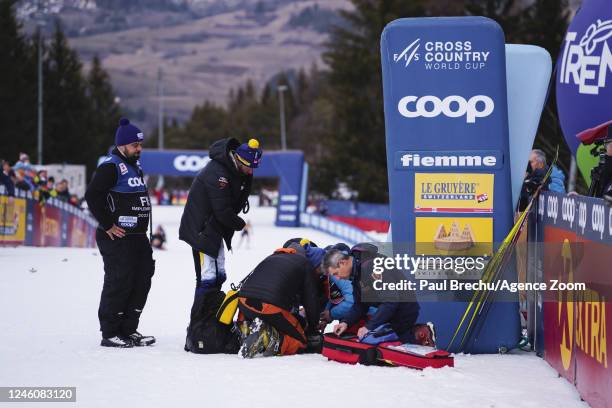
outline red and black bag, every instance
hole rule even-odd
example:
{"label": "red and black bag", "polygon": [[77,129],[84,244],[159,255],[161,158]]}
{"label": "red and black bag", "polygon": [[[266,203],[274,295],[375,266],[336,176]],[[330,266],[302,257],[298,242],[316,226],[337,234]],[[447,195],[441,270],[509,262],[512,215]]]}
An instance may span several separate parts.
{"label": "red and black bag", "polygon": [[322,354],[330,360],[351,364],[402,366],[417,369],[423,369],[428,367],[439,368],[447,366],[454,367],[454,357],[449,353],[442,350],[436,350],[420,346],[404,346],[399,342],[390,342],[372,345],[360,343],[356,336],[339,337],[333,334],[325,334],[323,341]]}
{"label": "red and black bag", "polygon": [[383,343],[377,347],[378,360],[387,364],[395,366],[402,366],[417,369],[423,369],[429,367],[436,368],[447,367],[454,367],[454,357],[446,351],[433,349],[429,352],[429,347],[420,346],[416,346],[414,351],[408,347],[401,345],[392,345],[387,343]]}
{"label": "red and black bag", "polygon": [[331,360],[343,363],[354,364],[359,363],[365,365],[371,365],[378,364],[376,346],[362,343],[359,342],[357,336],[353,336],[339,337],[334,334],[325,334],[323,337],[322,355]]}

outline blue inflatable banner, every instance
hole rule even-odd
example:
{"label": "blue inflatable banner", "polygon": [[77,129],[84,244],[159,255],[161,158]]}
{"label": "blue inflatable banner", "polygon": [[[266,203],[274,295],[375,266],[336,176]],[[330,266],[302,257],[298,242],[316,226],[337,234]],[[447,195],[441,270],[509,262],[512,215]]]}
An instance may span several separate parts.
{"label": "blue inflatable banner", "polygon": [[[293,151],[273,152],[265,151],[259,167],[254,170],[254,178],[279,178],[279,198],[276,225],[294,227],[299,225],[300,200],[302,189],[302,181],[304,169],[304,157],[302,151]],[[150,175],[184,176],[193,177],[210,161],[207,151],[185,151],[144,149],[141,155],[141,163],[145,174]]]}
{"label": "blue inflatable banner", "polygon": [[[396,20],[385,27],[381,40],[384,100],[390,205],[394,247],[424,243],[434,243],[436,237],[448,237],[446,231],[460,230],[472,240],[492,248],[493,242],[501,242],[511,229],[513,209],[511,193],[504,33],[498,24],[484,17],[462,17],[458,18],[424,18]],[[469,352],[496,352],[501,347],[512,348],[518,341],[520,330],[517,302],[493,303],[479,336],[462,349]],[[447,345],[467,306],[467,302],[422,302],[420,320],[432,320],[438,328],[439,346]],[[515,282],[517,272],[508,269],[504,278]]]}
{"label": "blue inflatable banner", "polygon": [[525,171],[530,153],[536,136],[542,110],[547,98],[547,92],[551,78],[552,62],[549,53],[543,48],[531,45],[506,44],[506,69],[507,81],[510,153],[510,166],[512,177],[512,204],[517,205],[523,180],[521,176]]}
{"label": "blue inflatable banner", "polygon": [[612,5],[609,0],[585,0],[570,24],[562,45],[557,65],[556,89],[559,118],[566,140],[573,153],[577,152],[579,142],[576,137],[578,133],[612,119],[612,38]]}

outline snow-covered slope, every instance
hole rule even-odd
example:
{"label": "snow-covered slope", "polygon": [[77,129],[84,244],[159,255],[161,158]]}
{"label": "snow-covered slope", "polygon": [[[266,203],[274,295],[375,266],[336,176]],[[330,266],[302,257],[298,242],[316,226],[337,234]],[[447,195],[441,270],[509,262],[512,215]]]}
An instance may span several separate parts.
{"label": "snow-covered slope", "polygon": [[[194,355],[183,351],[184,337],[193,290],[194,275],[190,248],[176,238],[182,209],[174,207],[154,208],[154,221],[164,225],[170,240],[167,251],[156,251],[157,268],[149,298],[140,326],[141,332],[157,336],[158,342],[154,347],[115,350],[99,347],[97,310],[103,275],[101,258],[96,249],[36,248],[0,248],[0,386],[76,386],[79,407],[277,407],[341,406],[346,407],[570,407],[585,406],[574,389],[541,359],[532,354],[456,356],[456,368],[419,371],[402,368],[348,366],[328,361],[320,355],[308,355],[244,360],[232,355]],[[254,208],[249,215],[254,231],[250,249],[240,248],[228,255],[227,268],[230,281],[237,281],[263,258],[290,237],[306,236],[323,245],[337,241],[333,238],[311,230],[273,227],[274,210]]]}

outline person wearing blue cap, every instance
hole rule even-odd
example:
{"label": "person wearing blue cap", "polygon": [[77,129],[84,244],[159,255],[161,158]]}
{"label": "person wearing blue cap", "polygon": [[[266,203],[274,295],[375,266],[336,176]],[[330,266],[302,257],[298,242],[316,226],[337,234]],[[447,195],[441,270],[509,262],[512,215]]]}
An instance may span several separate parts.
{"label": "person wearing blue cap", "polygon": [[201,317],[205,298],[208,293],[219,291],[226,278],[224,245],[231,251],[233,234],[245,228],[245,221],[238,214],[247,213],[249,208],[248,199],[251,191],[253,172],[261,163],[262,153],[259,143],[255,138],[241,144],[236,138],[225,138],[217,141],[210,146],[209,153],[210,161],[195,178],[189,191],[187,200],[181,220],[179,231],[179,238],[191,246],[196,278],[196,288],[191,312],[185,349],[190,350],[193,345],[191,341],[190,330],[192,323]]}
{"label": "person wearing blue cap", "polygon": [[122,118],[115,135],[115,146],[111,152],[98,167],[87,189],[85,196],[90,211],[99,223],[96,233],[96,241],[103,259],[105,273],[98,314],[102,336],[101,346],[127,348],[135,346],[147,346],[153,344],[156,339],[152,336],[143,336],[137,330],[141,313],[145,305],[151,285],[151,279],[154,273],[154,263],[151,246],[147,233],[151,216],[151,205],[141,166],[139,160],[144,137],[143,132],[126,118]]}

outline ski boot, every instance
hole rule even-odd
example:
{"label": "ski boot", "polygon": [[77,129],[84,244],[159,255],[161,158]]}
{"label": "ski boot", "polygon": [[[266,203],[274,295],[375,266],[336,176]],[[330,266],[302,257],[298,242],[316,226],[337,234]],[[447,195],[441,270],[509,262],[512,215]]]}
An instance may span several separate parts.
{"label": "ski boot", "polygon": [[115,337],[103,338],[101,341],[100,345],[104,347],[127,348],[131,348],[135,345],[134,344],[129,338],[124,338],[117,336],[113,336]]}
{"label": "ski boot", "polygon": [[134,346],[149,346],[155,343],[156,341],[155,337],[151,336],[144,336],[138,332],[136,331],[128,336],[124,336],[128,339],[131,340]]}
{"label": "ski boot", "polygon": [[415,340],[415,344],[432,347],[436,348],[436,339],[435,330],[434,326],[432,322],[428,322],[425,324],[414,324],[413,331]]}
{"label": "ski boot", "polygon": [[255,318],[249,326],[248,329],[248,334],[244,339],[240,348],[239,353],[243,358],[252,358],[258,355],[262,355],[266,350],[269,344],[270,332],[268,325],[259,318]]}

